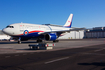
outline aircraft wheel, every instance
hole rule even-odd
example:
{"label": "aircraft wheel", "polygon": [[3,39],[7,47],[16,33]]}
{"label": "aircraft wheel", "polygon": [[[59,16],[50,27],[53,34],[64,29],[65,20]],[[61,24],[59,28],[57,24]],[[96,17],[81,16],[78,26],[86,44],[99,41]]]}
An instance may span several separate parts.
{"label": "aircraft wheel", "polygon": [[18,44],[21,44],[21,41],[18,41]]}
{"label": "aircraft wheel", "polygon": [[35,48],[33,45],[32,49],[34,50]]}
{"label": "aircraft wheel", "polygon": [[59,40],[55,40],[52,42],[59,42]]}
{"label": "aircraft wheel", "polygon": [[42,42],[42,40],[37,40],[37,43]]}

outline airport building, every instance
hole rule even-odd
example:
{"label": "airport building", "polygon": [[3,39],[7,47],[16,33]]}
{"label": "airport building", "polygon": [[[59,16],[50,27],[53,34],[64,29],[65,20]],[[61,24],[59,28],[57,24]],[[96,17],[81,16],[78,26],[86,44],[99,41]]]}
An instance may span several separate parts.
{"label": "airport building", "polygon": [[1,29],[0,32],[0,41],[3,40],[9,40],[11,37],[7,35],[5,35],[2,31]]}
{"label": "airport building", "polygon": [[85,38],[105,38],[105,27],[97,27],[90,29],[86,30],[85,34]]}

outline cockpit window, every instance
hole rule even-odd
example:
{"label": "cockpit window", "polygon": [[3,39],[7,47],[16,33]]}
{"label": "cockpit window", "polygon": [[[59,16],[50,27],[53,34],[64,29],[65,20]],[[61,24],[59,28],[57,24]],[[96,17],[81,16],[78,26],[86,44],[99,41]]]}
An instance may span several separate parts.
{"label": "cockpit window", "polygon": [[8,26],[5,28],[14,28],[14,26]]}

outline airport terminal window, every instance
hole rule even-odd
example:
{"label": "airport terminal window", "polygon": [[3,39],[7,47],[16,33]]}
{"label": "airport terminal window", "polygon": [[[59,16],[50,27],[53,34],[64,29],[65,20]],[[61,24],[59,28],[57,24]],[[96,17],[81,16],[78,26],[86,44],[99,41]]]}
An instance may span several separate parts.
{"label": "airport terminal window", "polygon": [[14,28],[14,26],[8,26],[5,28]]}

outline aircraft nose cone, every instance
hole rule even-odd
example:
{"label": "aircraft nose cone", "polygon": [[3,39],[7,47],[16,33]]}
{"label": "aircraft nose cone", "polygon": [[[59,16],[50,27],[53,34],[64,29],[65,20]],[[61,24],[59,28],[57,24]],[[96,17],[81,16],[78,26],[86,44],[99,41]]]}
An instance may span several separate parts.
{"label": "aircraft nose cone", "polygon": [[3,31],[2,32],[8,35],[13,35],[14,33],[13,29],[5,28],[1,30]]}
{"label": "aircraft nose cone", "polygon": [[1,30],[3,31],[2,32],[6,34],[8,34],[8,30],[5,28]]}

